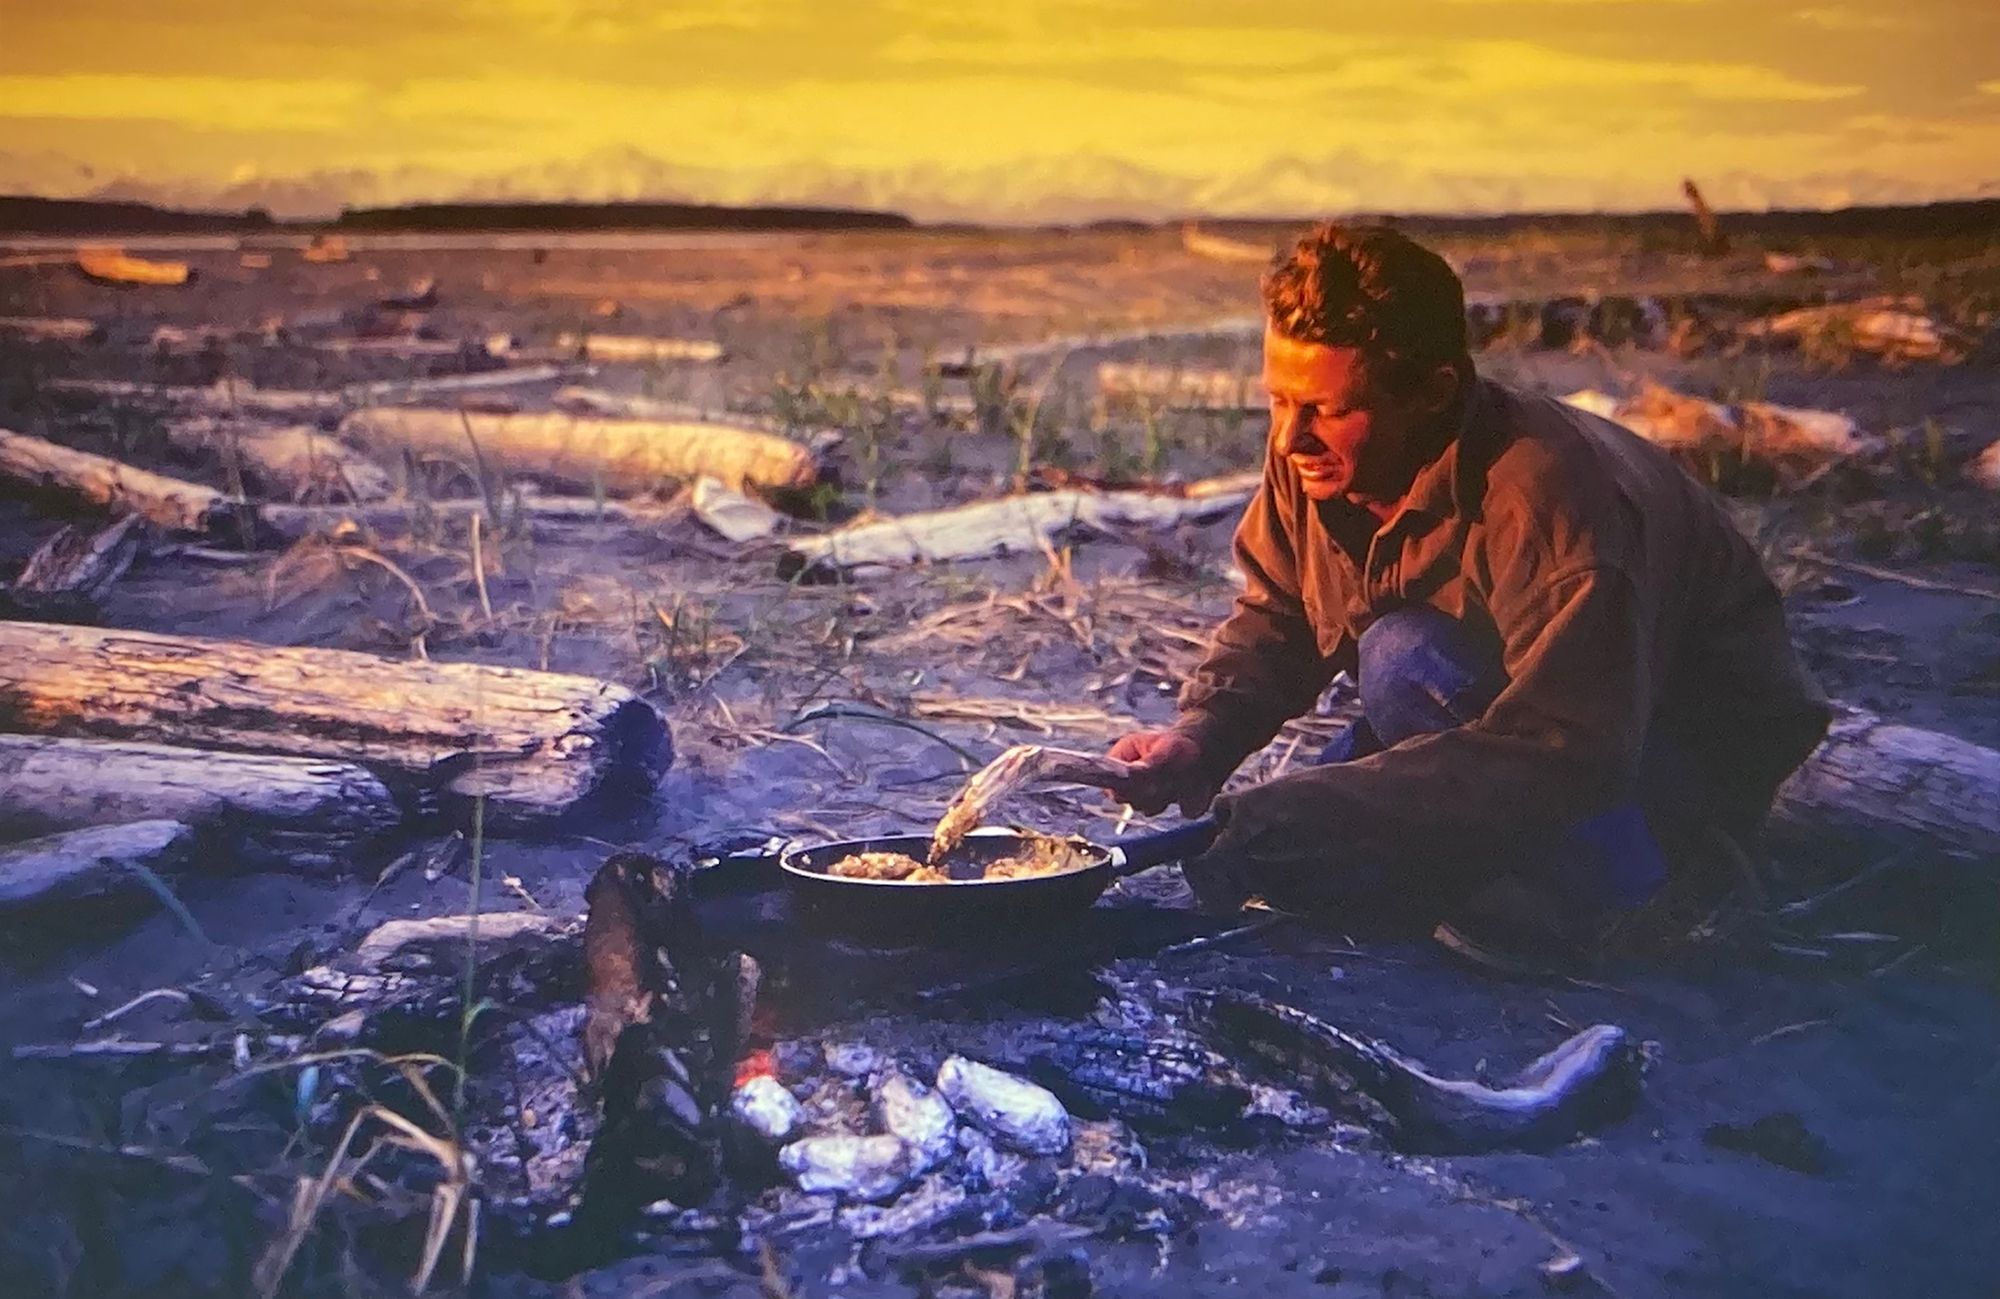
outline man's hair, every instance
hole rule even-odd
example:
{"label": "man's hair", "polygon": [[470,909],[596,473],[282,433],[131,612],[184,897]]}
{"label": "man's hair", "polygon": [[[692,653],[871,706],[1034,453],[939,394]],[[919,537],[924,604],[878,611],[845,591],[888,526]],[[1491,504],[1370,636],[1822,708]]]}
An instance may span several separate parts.
{"label": "man's hair", "polygon": [[1268,317],[1278,332],[1296,341],[1362,349],[1374,374],[1393,388],[1407,389],[1441,365],[1454,364],[1463,378],[1471,376],[1461,281],[1442,258],[1392,228],[1324,223],[1299,240],[1288,254],[1281,255],[1263,277],[1262,290]]}

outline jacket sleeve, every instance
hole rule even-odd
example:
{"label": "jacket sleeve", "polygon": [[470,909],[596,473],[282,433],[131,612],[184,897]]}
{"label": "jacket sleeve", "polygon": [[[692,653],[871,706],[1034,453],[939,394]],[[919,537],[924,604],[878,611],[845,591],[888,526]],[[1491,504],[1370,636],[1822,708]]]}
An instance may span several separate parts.
{"label": "jacket sleeve", "polygon": [[1238,856],[1259,884],[1307,884],[1348,862],[1397,869],[1477,856],[1547,833],[1615,804],[1629,789],[1637,770],[1653,696],[1648,657],[1647,615],[1630,576],[1618,567],[1592,563],[1551,571],[1543,564],[1524,562],[1490,597],[1510,680],[1482,718],[1457,729],[1417,737],[1352,763],[1307,769],[1218,800],[1227,827],[1215,850]]}
{"label": "jacket sleeve", "polygon": [[1231,612],[1214,634],[1208,653],[1185,684],[1180,697],[1181,714],[1175,726],[1195,740],[1212,775],[1225,779],[1246,757],[1267,744],[1285,722],[1309,710],[1338,669],[1353,667],[1352,643],[1344,641],[1332,657],[1323,656],[1303,604],[1294,545],[1282,519],[1292,489],[1275,463],[1268,460],[1263,483],[1248,507],[1234,538],[1234,559],[1246,583]]}

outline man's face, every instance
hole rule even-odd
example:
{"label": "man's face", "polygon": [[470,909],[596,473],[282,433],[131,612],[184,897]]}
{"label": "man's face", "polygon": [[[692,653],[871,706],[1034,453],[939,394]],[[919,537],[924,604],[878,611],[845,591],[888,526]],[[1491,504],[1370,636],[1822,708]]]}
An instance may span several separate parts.
{"label": "man's face", "polygon": [[1421,464],[1416,448],[1426,443],[1419,431],[1437,412],[1421,391],[1402,398],[1371,382],[1361,349],[1296,341],[1267,326],[1264,335],[1264,380],[1270,399],[1272,444],[1298,474],[1306,496],[1316,501],[1343,499],[1386,518],[1408,489]]}

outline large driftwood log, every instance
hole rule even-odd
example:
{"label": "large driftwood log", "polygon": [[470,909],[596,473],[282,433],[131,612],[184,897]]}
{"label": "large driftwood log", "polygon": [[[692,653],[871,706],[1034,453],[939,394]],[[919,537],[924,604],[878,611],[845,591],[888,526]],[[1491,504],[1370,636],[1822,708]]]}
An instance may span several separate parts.
{"label": "large driftwood log", "polygon": [[1781,820],[1814,837],[1854,836],[1866,839],[1900,839],[1971,860],[2000,864],[2000,752],[1937,732],[1895,723],[1861,710],[1845,708],[1835,722],[1826,740],[1779,791],[1776,810]]}
{"label": "large driftwood log", "polygon": [[706,474],[734,488],[798,489],[812,485],[819,469],[806,446],[763,430],[720,423],[579,417],[561,413],[494,415],[425,408],[386,408],[356,412],[341,424],[342,435],[358,446],[479,460],[500,473],[533,477],[572,487],[624,495],[651,492],[667,480],[688,481]]}
{"label": "large driftwood log", "polygon": [[[477,498],[453,498],[440,500],[400,500],[338,505],[269,504],[259,508],[259,523],[265,534],[286,540],[333,532],[352,523],[373,530],[406,530],[423,519],[461,521],[490,512],[488,502]],[[640,526],[657,525],[682,517],[685,512],[670,504],[575,497],[509,496],[499,502],[500,527],[511,526],[517,519],[531,525],[566,525],[614,522]]]}
{"label": "large driftwood log", "polygon": [[0,847],[0,912],[55,903],[68,903],[146,887],[139,869],[157,874],[172,873],[185,864],[194,844],[194,831],[176,821],[155,819],[125,824],[90,827]]}
{"label": "large driftwood log", "polygon": [[365,768],[351,763],[306,758],[213,751],[154,744],[0,734],[0,838],[13,838],[165,816],[210,833],[229,851],[262,863],[275,860],[314,866],[338,865],[350,851],[396,828],[404,814],[388,788]]}
{"label": "large driftwood log", "polygon": [[1589,388],[1561,398],[1567,404],[1617,423],[1662,447],[1681,455],[1724,451],[1786,469],[1810,470],[1840,458],[1865,453],[1880,445],[1879,440],[1862,434],[1854,419],[1836,412],[1789,407],[1761,402],[1726,405],[1696,398],[1651,384],[1634,396],[1622,399]]}
{"label": "large driftwood log", "polygon": [[0,623],[0,730],[47,735],[138,740],[356,762],[405,783],[466,798],[485,795],[488,823],[517,828],[548,823],[597,795],[651,790],[672,760],[672,745],[665,723],[653,708],[622,687],[584,677],[461,663],[400,662],[360,653],[30,623]]}
{"label": "large driftwood log", "polygon": [[1154,403],[1177,409],[1263,411],[1269,404],[1260,378],[1224,369],[1171,367],[1141,362],[1134,363],[1104,362],[1097,367],[1097,385],[1100,398],[1108,403]]}
{"label": "large driftwood log", "polygon": [[296,391],[255,388],[240,381],[226,380],[207,386],[158,385],[102,379],[50,379],[43,386],[49,392],[69,396],[100,398],[167,410],[219,416],[248,415],[304,417],[337,413],[345,405],[339,392]]}
{"label": "large driftwood log", "polygon": [[1181,496],[1142,492],[1067,490],[1014,496],[941,511],[915,514],[844,528],[825,535],[792,541],[781,563],[782,572],[826,571],[958,560],[1036,551],[1068,530],[1129,531],[1205,521],[1234,513],[1248,501],[1262,475],[1252,472],[1192,484]]}
{"label": "large driftwood log", "polygon": [[159,425],[167,442],[181,452],[215,460],[238,471],[261,496],[297,499],[348,499],[365,502],[386,499],[395,489],[389,471],[324,431],[307,424],[274,425],[248,420],[210,417],[168,419]]}
{"label": "large driftwood log", "polygon": [[254,510],[245,502],[205,486],[174,479],[94,454],[68,448],[37,438],[0,429],[0,478],[26,490],[68,496],[102,508],[135,513],[168,530],[186,534],[241,537],[254,530]]}

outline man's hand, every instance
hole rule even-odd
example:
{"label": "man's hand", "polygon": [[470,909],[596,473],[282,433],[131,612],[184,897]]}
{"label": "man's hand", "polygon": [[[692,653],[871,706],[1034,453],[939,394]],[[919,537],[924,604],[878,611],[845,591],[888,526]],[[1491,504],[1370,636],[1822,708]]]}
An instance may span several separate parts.
{"label": "man's hand", "polygon": [[1130,764],[1133,769],[1124,779],[1107,786],[1112,795],[1144,815],[1157,815],[1176,802],[1184,815],[1191,818],[1205,813],[1219,790],[1221,782],[1209,774],[1199,746],[1185,732],[1170,730],[1132,732],[1119,739],[1110,750],[1109,757]]}

